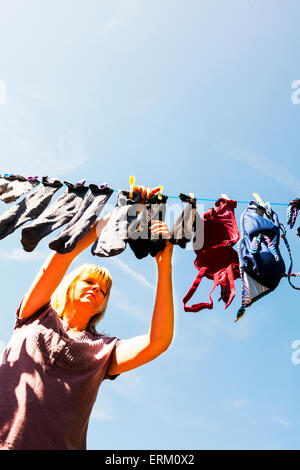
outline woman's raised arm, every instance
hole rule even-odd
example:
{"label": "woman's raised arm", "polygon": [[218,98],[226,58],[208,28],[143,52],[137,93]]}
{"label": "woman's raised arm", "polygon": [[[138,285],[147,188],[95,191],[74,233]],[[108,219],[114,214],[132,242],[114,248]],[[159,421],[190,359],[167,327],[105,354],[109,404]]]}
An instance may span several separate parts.
{"label": "woman's raised arm", "polygon": [[81,240],[80,239],[72,252],[65,254],[61,254],[54,252],[50,254],[41,268],[28,291],[22,301],[19,314],[20,318],[25,318],[29,317],[42,307],[49,302],[53,293],[63,278],[71,263],[79,254],[96,240],[107,223],[111,214],[101,218],[92,225],[90,229]]}
{"label": "woman's raised arm", "polygon": [[[133,369],[153,360],[167,349],[171,343],[173,337],[174,325],[174,313],[172,283],[172,266],[171,261],[173,249],[173,245],[166,239],[166,245],[164,249],[157,254],[155,258],[157,263],[158,271],[158,277],[155,303],[150,326],[148,333],[143,335],[124,340],[115,348],[108,370],[108,375],[116,375]],[[157,221],[152,224],[151,229],[151,233],[164,234],[169,237],[169,232],[165,223]]]}
{"label": "woman's raised arm", "polygon": [[[51,253],[38,273],[31,286],[22,301],[19,314],[20,318],[25,318],[29,317],[33,314],[40,308],[50,301],[52,294],[60,283],[74,258],[86,248],[92,244],[99,236],[101,232],[106,225],[111,215],[111,213],[96,221],[82,239],[78,241],[77,245],[72,252],[62,255],[55,252]],[[134,186],[133,190],[141,192],[141,197],[142,201],[159,191],[160,186],[153,189],[143,186]]]}

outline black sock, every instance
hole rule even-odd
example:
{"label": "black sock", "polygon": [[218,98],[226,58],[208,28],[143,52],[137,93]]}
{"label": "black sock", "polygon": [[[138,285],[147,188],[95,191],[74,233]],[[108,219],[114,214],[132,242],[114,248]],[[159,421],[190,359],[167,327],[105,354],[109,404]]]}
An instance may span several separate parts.
{"label": "black sock", "polygon": [[178,245],[182,248],[185,248],[187,243],[192,239],[194,228],[195,230],[196,212],[197,211],[196,204],[196,199],[186,195],[180,192],[180,197],[181,201],[187,203],[182,212],[175,222],[170,234],[170,243]]}
{"label": "black sock", "polygon": [[154,257],[165,245],[165,240],[160,236],[155,236],[149,231],[153,220],[165,221],[165,217],[167,196],[163,196],[160,200],[157,195],[153,196],[145,202],[145,206],[140,219],[131,223],[128,228],[128,242],[137,259],[141,259],[145,257],[149,254]]}
{"label": "black sock", "polygon": [[127,241],[131,249],[135,253],[136,258],[141,259],[145,258],[149,253],[149,239],[148,220],[150,220],[149,213],[149,209],[145,203],[143,210],[140,215],[138,219],[131,222],[128,227],[128,237]]}

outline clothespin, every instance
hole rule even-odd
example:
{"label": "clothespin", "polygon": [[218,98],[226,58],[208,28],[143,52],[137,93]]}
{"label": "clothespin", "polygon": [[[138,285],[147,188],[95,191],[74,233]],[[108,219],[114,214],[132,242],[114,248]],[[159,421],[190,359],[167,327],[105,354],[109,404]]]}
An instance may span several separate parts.
{"label": "clothespin", "polygon": [[253,195],[255,198],[257,203],[263,207],[264,207],[265,204],[264,203],[260,197],[258,193],[253,193]]}
{"label": "clothespin", "polygon": [[80,181],[76,182],[75,186],[82,185],[84,185],[86,183],[86,179],[81,179],[83,180],[78,180]]}
{"label": "clothespin", "polygon": [[195,197],[194,194],[194,193],[189,193],[189,195],[192,199],[193,198]]}
{"label": "clothespin", "polygon": [[160,185],[160,189],[158,195],[158,199],[161,200],[162,199],[162,195],[163,187],[164,186]]}
{"label": "clothespin", "polygon": [[221,197],[225,199],[230,200],[230,199],[227,194],[223,193],[225,194],[221,194]]}
{"label": "clothespin", "polygon": [[132,199],[133,197],[133,189],[135,182],[135,178],[134,176],[130,176],[129,181],[130,189],[129,198]]}
{"label": "clothespin", "polygon": [[265,213],[269,219],[273,221],[272,214],[271,216],[270,209],[270,203],[268,202],[264,203],[258,193],[253,193],[254,198],[255,197],[257,204],[258,204],[264,208]]}

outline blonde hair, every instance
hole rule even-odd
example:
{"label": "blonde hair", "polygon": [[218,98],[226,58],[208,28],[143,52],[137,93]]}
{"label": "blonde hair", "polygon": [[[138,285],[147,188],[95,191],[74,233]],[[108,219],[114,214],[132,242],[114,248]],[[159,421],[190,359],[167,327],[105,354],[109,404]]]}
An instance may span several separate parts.
{"label": "blonde hair", "polygon": [[106,295],[96,314],[89,320],[86,330],[99,337],[104,336],[95,330],[96,325],[103,317],[106,310],[112,284],[112,279],[107,269],[99,266],[88,263],[85,263],[66,275],[52,295],[50,301],[51,305],[56,311],[59,317],[62,317],[67,303],[70,298],[70,292],[78,280],[84,276],[92,277],[98,279],[106,288]]}

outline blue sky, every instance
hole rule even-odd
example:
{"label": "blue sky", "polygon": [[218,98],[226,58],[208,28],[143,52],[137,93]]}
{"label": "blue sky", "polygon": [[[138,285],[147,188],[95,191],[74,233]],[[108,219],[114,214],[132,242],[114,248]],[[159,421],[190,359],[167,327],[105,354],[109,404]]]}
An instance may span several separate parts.
{"label": "blue sky", "polygon": [[[208,2],[163,0],[58,1],[46,2],[1,1],[0,34],[0,92],[0,148],[1,172],[54,177],[75,182],[84,177],[88,183],[100,184],[106,180],[113,189],[128,189],[129,175],[135,175],[137,183],[150,187],[162,184],[166,195],[194,192],[197,197],[217,199],[222,192],[239,201],[249,201],[257,191],[265,201],[287,203],[300,194],[299,151],[300,96],[292,86],[300,77],[298,55],[300,5],[294,0],[274,5],[271,0],[212,0]],[[184,312],[181,301],[196,276],[193,250],[175,247],[173,258],[175,317],[174,339],[168,351],[151,363],[102,384],[91,418],[88,436],[88,449],[299,449],[300,416],[298,395],[300,367],[292,361],[292,343],[300,338],[299,295],[284,279],[276,290],[249,308],[241,321],[235,324],[234,320],[241,301],[241,283],[236,281],[236,298],[226,312],[218,301],[219,291],[214,293],[214,309],[193,314]],[[155,300],[156,264],[151,257],[138,261],[129,247],[118,257],[98,260],[87,250],[76,259],[69,269],[85,262],[102,263],[111,271],[113,288],[109,307],[100,327],[109,335],[126,338],[147,332]],[[0,339],[2,345],[9,341],[18,304],[49,252],[49,235],[30,255],[21,250],[20,230],[0,242],[0,254],[2,269],[2,313],[0,319]],[[296,270],[300,270],[300,242],[295,230],[287,231]],[[206,301],[211,282],[204,280],[195,296]],[[284,223],[286,206],[273,206]],[[246,205],[239,203],[235,214],[238,221]],[[282,243],[281,250],[288,268],[287,251]],[[117,197],[115,192],[110,201],[114,205]],[[169,198],[170,206],[179,200]]]}

